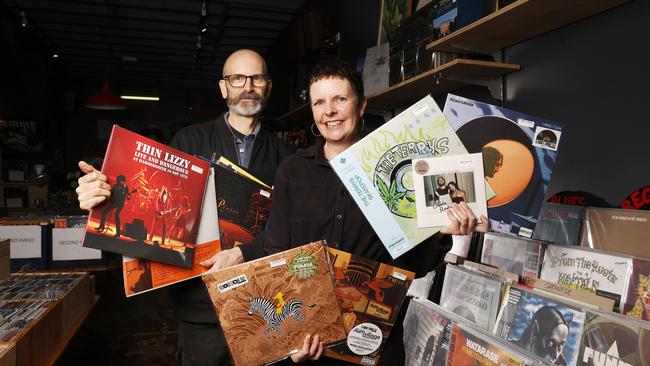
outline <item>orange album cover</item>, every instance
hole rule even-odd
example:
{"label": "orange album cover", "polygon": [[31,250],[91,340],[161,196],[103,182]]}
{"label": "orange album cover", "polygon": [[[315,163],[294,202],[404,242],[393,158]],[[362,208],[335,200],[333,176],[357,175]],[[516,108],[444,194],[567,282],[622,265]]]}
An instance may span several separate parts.
{"label": "orange album cover", "polygon": [[415,276],[413,272],[402,269],[335,249],[327,247],[330,262],[332,266],[335,280],[335,288],[342,314],[342,319],[347,335],[347,342],[325,350],[325,356],[359,364],[372,365],[378,362],[381,351],[389,336],[409,287]]}
{"label": "orange album cover", "polygon": [[346,338],[346,334],[341,322],[340,313],[323,243],[319,241],[212,273],[203,274],[203,278],[215,308],[235,365],[262,365],[285,358],[300,349],[307,334],[318,334],[326,346]]}
{"label": "orange album cover", "polygon": [[182,267],[141,259],[127,257],[123,256],[123,267],[124,287],[126,296],[128,297],[169,285],[202,275],[209,269],[200,265],[200,262],[209,259],[221,250],[221,243],[219,239],[209,242],[195,245],[195,251],[191,268]]}
{"label": "orange album cover", "polygon": [[477,330],[472,330],[468,327],[454,325],[452,329],[447,361],[447,365],[462,366],[522,366],[535,363],[527,360],[517,354],[504,344],[501,344],[491,338],[489,334],[480,332]]}
{"label": "orange album cover", "polygon": [[214,185],[214,170],[210,168],[207,186],[202,207],[202,213],[199,219],[199,227],[197,238],[197,243],[194,247],[195,253],[192,259],[191,269],[148,260],[123,256],[123,267],[124,289],[127,297],[197,277],[206,272],[209,268],[204,267],[199,263],[210,258],[222,250],[222,243],[220,239],[218,221],[218,210],[215,204],[216,196]]}

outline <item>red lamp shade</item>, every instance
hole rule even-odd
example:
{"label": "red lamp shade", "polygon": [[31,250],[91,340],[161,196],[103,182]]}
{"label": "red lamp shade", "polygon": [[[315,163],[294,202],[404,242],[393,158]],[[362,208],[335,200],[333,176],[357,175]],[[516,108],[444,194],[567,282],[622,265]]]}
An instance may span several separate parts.
{"label": "red lamp shade", "polygon": [[106,82],[99,93],[88,97],[85,106],[88,108],[106,110],[121,110],[126,108],[126,107],[121,98],[112,94],[110,90],[107,82]]}

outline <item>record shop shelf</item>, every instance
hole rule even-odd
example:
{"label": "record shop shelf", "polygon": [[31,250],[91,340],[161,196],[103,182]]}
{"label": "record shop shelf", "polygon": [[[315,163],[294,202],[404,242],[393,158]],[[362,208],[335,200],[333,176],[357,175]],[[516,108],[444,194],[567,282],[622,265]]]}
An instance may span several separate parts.
{"label": "record shop shelf", "polygon": [[[473,84],[472,80],[477,81],[497,78],[520,69],[520,65],[487,61],[463,59],[456,59],[441,66],[422,73],[367,97],[368,107],[380,109],[392,109],[399,106],[410,105],[428,94],[438,95],[448,92]],[[311,120],[312,116],[309,104],[305,103],[278,118],[288,122]]]}
{"label": "record shop shelf", "polygon": [[94,299],[90,305],[80,314],[77,320],[71,327],[63,336],[56,345],[47,358],[43,364],[49,366],[55,365],[57,361],[64,351],[69,343],[76,334],[89,315],[92,311],[99,300],[99,296],[95,294]]}
{"label": "record shop shelf", "polygon": [[502,49],[561,27],[602,12],[627,2],[630,0],[519,0],[467,26],[428,44],[425,48],[441,51],[465,53],[469,52],[491,54]]}
{"label": "record shop shelf", "polygon": [[388,109],[411,104],[422,98],[428,93],[434,95],[441,94],[458,89],[482,80],[497,78],[520,69],[520,65],[486,61],[462,59],[456,59],[441,66],[418,75],[367,97],[369,108]]}

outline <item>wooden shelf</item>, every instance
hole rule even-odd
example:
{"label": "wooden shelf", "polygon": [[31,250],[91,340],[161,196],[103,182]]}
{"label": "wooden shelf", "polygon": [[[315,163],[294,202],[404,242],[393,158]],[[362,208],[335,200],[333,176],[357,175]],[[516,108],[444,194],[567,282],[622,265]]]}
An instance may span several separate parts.
{"label": "wooden shelf", "polygon": [[[437,68],[428,71],[367,97],[369,108],[390,109],[411,104],[429,93],[434,94],[439,94],[455,90],[472,84],[472,80],[477,81],[497,78],[520,69],[520,65],[477,60],[456,59]],[[285,121],[301,121],[313,118],[308,104],[303,104],[278,118]]]}
{"label": "wooden shelf", "polygon": [[63,272],[67,273],[74,272],[99,272],[117,270],[115,269],[121,268],[121,263],[114,262],[112,263],[103,264],[91,266],[70,267],[39,269],[34,270],[39,273],[58,273]]}
{"label": "wooden shelf", "polygon": [[629,1],[629,0],[519,0],[465,27],[427,45],[427,49],[438,51],[456,52],[465,53],[469,52],[490,54],[502,49],[561,27],[605,11]]}
{"label": "wooden shelf", "polygon": [[[460,53],[478,53],[491,54],[502,49],[623,4],[631,0],[519,0],[465,27],[427,45],[427,49]],[[472,79],[477,81],[499,77],[520,69],[520,65],[461,59],[457,59],[440,67],[421,74],[368,97],[368,107],[373,108],[387,109],[410,104],[427,93],[436,94],[448,92],[475,83]],[[280,120],[290,122],[311,120],[311,112],[307,103],[279,117]]]}
{"label": "wooden shelf", "polygon": [[93,301],[84,312],[80,315],[78,319],[72,327],[57,344],[54,349],[45,362],[44,365],[54,365],[65,349],[71,340],[85,321],[94,308],[100,298],[97,294]]}
{"label": "wooden shelf", "polygon": [[470,85],[471,81],[493,79],[521,69],[519,65],[477,60],[456,59],[439,67],[418,75],[401,83],[394,85],[367,98],[369,108],[390,109],[400,106],[409,105],[428,94],[439,94],[451,91]]}

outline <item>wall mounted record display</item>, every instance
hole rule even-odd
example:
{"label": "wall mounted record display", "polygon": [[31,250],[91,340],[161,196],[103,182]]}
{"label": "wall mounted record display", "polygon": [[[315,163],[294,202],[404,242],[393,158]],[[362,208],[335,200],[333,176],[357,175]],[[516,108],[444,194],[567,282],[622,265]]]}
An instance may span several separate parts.
{"label": "wall mounted record display", "polygon": [[487,181],[496,194],[488,203],[489,216],[495,231],[512,233],[531,237],[539,213],[550,182],[552,171],[557,159],[559,143],[561,139],[562,127],[550,121],[450,94],[449,93],[443,113],[465,146],[470,153],[483,152],[484,172]]}

